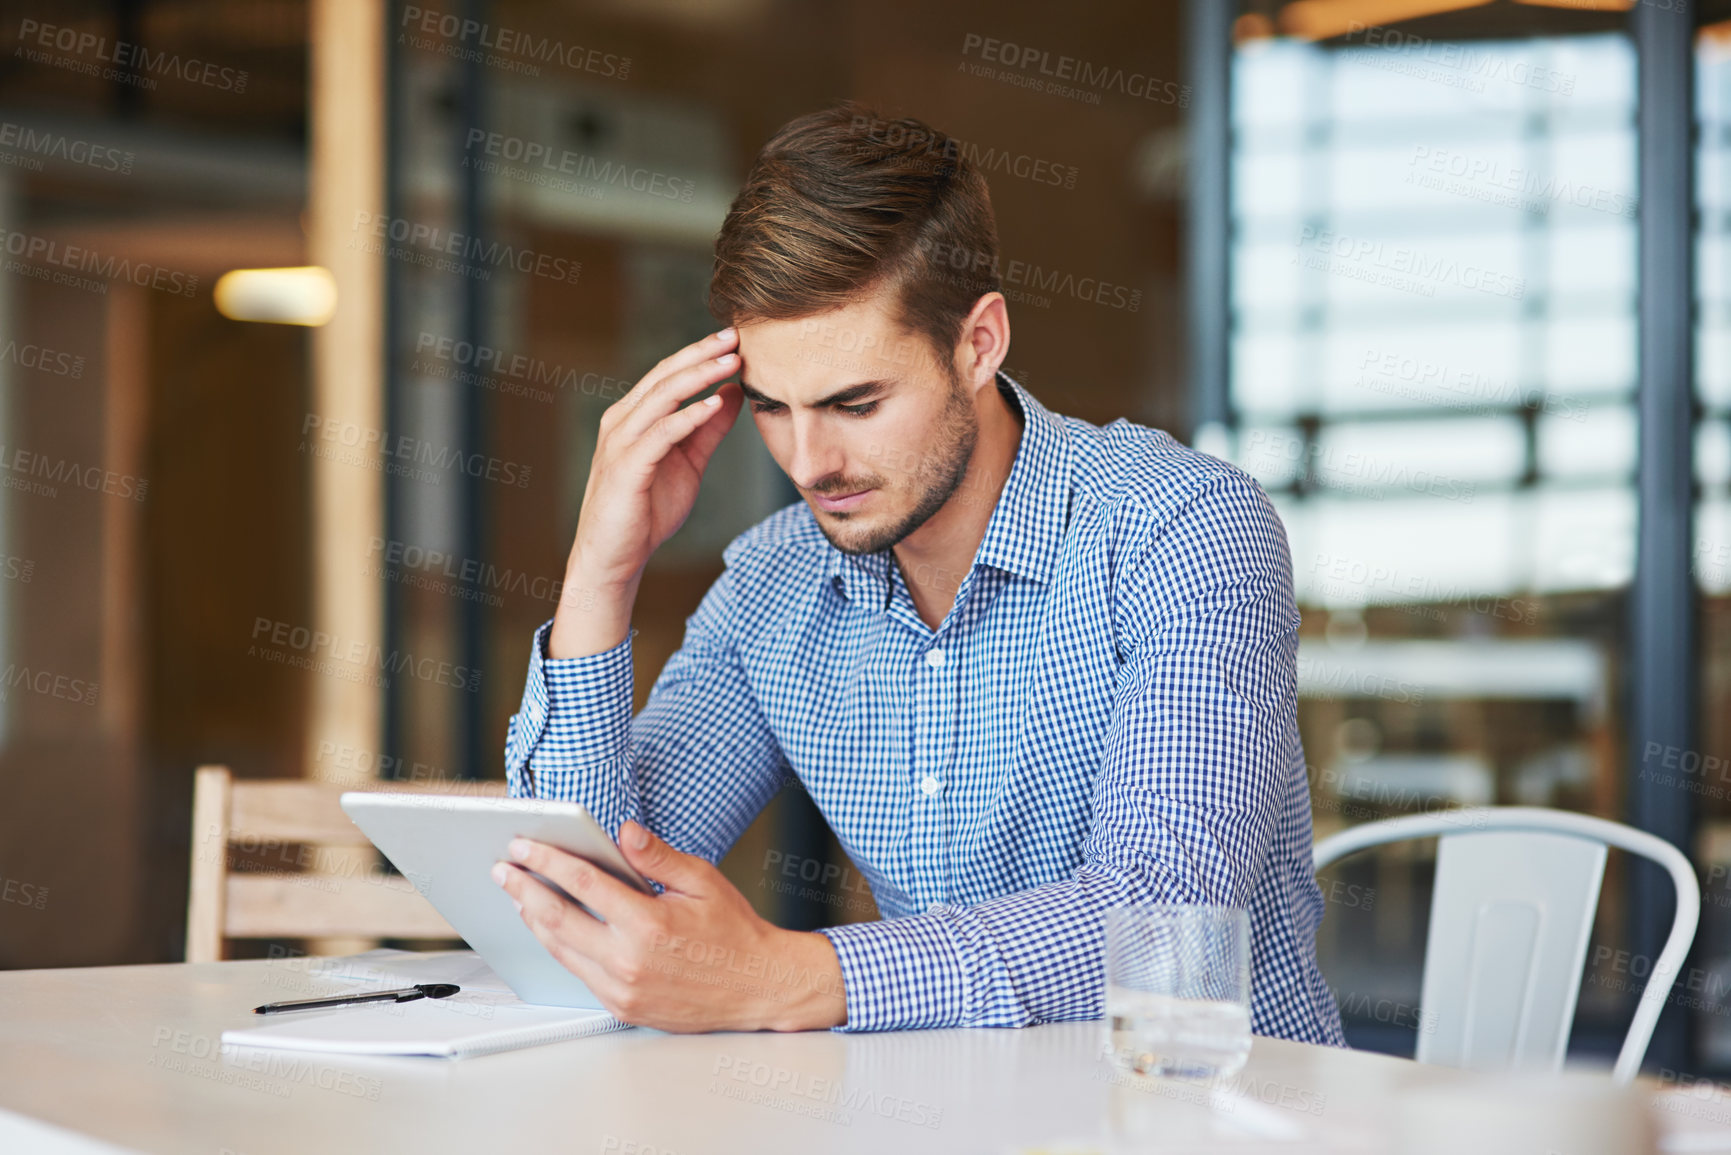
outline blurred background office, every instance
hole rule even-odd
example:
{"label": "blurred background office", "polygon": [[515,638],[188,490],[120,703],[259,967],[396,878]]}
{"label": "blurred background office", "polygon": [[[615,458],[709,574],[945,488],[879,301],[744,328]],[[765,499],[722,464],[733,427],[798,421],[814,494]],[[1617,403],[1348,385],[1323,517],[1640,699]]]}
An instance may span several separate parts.
{"label": "blurred background office", "polygon": [[[1612,817],[1669,837],[1699,861],[1704,927],[1650,1054],[1650,1066],[1731,1076],[1731,4],[1721,0],[1092,0],[1083,4],[726,0],[6,0],[0,34],[0,966],[29,967],[172,961],[183,949],[193,767],[222,762],[243,778],[497,779],[534,627],[552,615],[600,414],[659,358],[714,327],[704,305],[712,237],[757,146],[787,119],[846,97],[950,132],[991,180],[1015,339],[1006,369],[1053,410],[1099,423],[1128,416],[1237,462],[1260,479],[1286,521],[1304,623],[1298,689],[1318,836],[1367,819],[1472,804],[1538,804]],[[1326,877],[1322,956],[1355,1045],[1409,1053],[1425,1018],[1418,1000],[1433,848],[1395,848]],[[796,497],[745,420],[724,443],[690,521],[655,558],[636,609],[639,703],[737,533]],[[804,927],[875,917],[869,890],[797,788],[779,795],[725,865],[765,914]],[[1658,879],[1613,861],[1588,957],[1573,1045],[1583,1055],[1615,1049],[1671,915]],[[263,847],[243,868],[318,872],[319,856]]]}

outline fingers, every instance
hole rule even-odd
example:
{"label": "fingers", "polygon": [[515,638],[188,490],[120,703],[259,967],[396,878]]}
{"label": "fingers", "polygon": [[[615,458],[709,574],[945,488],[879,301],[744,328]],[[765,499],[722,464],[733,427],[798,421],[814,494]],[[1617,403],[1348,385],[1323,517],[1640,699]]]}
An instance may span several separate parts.
{"label": "fingers", "polygon": [[[573,928],[588,924],[588,929],[598,936],[606,934],[601,924],[530,877],[522,870],[505,865],[508,875],[516,878],[505,886],[520,885],[525,887],[528,901],[522,903],[521,915],[525,924],[558,963],[585,983],[593,993],[612,1009],[612,1001],[617,999],[616,982],[596,953],[601,948],[593,945],[587,948],[574,941]],[[544,909],[541,905],[545,901],[557,905]],[[546,899],[538,898],[536,890]]]}
{"label": "fingers", "polygon": [[714,396],[721,398],[718,412],[711,418],[702,422],[678,444],[699,474],[703,473],[715,450],[730,430],[743,406],[744,396],[738,385],[730,383],[721,387]]}
{"label": "fingers", "polygon": [[582,981],[601,1002],[606,1010],[621,1021],[630,1021],[620,1012],[619,1005],[621,1001],[617,983],[612,976],[602,965],[559,943],[549,941],[549,936],[532,927],[538,938],[560,964]]}
{"label": "fingers", "polygon": [[737,331],[730,327],[696,341],[670,355],[657,364],[644,378],[639,387],[652,387],[670,375],[735,348],[737,344]]}
{"label": "fingers", "polygon": [[[564,851],[533,840],[517,838],[510,845],[511,856],[520,865],[545,876],[592,910],[609,924],[616,924],[625,929],[634,929],[639,926],[646,911],[641,904],[655,902],[652,897],[644,895],[589,863]],[[569,908],[555,893],[527,878],[536,891]]]}
{"label": "fingers", "polygon": [[[620,956],[611,929],[528,874],[531,868],[551,879],[548,871],[522,863],[495,863],[494,878],[518,903],[524,923],[558,963],[582,981],[615,1018],[632,1023],[641,1010],[628,984],[624,986],[612,970]],[[568,893],[577,894],[571,885],[559,883]],[[593,905],[591,895],[584,894],[583,902]],[[557,856],[563,852],[542,847]]]}
{"label": "fingers", "polygon": [[682,403],[738,370],[739,359],[737,354],[729,352],[675,372],[652,385],[642,383],[609,409],[608,413],[620,412],[607,431],[611,437],[622,439],[622,444],[628,445],[638,440],[646,429],[677,410]]}
{"label": "fingers", "polygon": [[727,329],[687,346],[661,361],[623,398],[608,409],[603,419],[613,418],[613,424],[626,424],[631,417],[645,412],[646,403],[654,411],[649,420],[664,414],[680,401],[738,368],[737,332]]}
{"label": "fingers", "polygon": [[727,399],[719,393],[703,401],[687,406],[665,416],[643,431],[629,448],[625,460],[646,471],[654,471],[673,448],[704,429],[712,426],[710,454],[731,426],[732,418],[719,419],[727,407]]}
{"label": "fingers", "polygon": [[628,821],[620,827],[619,844],[629,863],[642,874],[662,883],[668,890],[686,894],[709,893],[713,888],[711,884],[716,873],[715,867],[703,858],[679,852],[638,822]]}
{"label": "fingers", "polygon": [[517,903],[524,922],[546,943],[555,938],[568,950],[573,947],[589,957],[600,957],[608,948],[605,929],[596,919],[550,889],[515,864],[495,863],[493,878]]}

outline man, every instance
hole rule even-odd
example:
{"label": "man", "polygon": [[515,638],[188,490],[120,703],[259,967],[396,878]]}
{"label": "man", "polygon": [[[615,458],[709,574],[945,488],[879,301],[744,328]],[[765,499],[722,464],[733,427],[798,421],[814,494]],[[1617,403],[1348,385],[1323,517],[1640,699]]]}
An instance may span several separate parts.
{"label": "man", "polygon": [[[1262,491],[1242,472],[1125,420],[1101,428],[1052,414],[999,370],[1011,343],[989,192],[952,140],[911,119],[886,124],[851,104],[791,121],[762,150],[718,237],[710,306],[729,327],[668,357],[604,415],[557,615],[536,633],[525,694],[506,741],[511,793],[583,801],[664,893],[643,897],[574,856],[521,841],[494,873],[546,947],[624,1020],[670,1030],[1015,1026],[1101,1014],[1103,911],[1127,903],[1214,903],[1250,910],[1255,1030],[1313,1042],[1341,1043],[1337,1010],[1314,961],[1321,897],[1312,877],[1308,785],[1295,717],[1296,612],[1285,533]],[[641,713],[632,718],[630,612],[646,561],[688,516],[709,457],[747,402],[766,446],[804,498],[738,537]],[[884,920],[801,934],[767,924],[713,866],[790,775],[798,776],[870,883]],[[553,879],[601,918],[561,899],[527,871]]]}

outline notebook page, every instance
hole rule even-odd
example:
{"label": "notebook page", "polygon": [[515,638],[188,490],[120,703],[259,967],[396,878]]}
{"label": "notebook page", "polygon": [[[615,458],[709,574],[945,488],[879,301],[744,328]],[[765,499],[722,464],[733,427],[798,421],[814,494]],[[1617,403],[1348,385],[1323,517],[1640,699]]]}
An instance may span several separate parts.
{"label": "notebook page", "polygon": [[466,989],[446,999],[420,999],[404,1003],[368,1004],[261,1017],[261,1026],[227,1030],[222,1033],[223,1048],[248,1047],[372,1055],[421,1055],[459,1057],[556,1041],[623,1028],[623,1024],[604,1011],[530,1005],[507,993]]}
{"label": "notebook page", "polygon": [[292,997],[314,997],[397,988],[432,982],[454,982],[462,989],[451,997],[249,1016],[257,1023],[223,1032],[223,1047],[253,1047],[354,1054],[462,1057],[588,1035],[624,1027],[604,1011],[527,1004],[521,1001],[474,951],[413,952],[383,949],[350,956],[296,959],[313,989]]}

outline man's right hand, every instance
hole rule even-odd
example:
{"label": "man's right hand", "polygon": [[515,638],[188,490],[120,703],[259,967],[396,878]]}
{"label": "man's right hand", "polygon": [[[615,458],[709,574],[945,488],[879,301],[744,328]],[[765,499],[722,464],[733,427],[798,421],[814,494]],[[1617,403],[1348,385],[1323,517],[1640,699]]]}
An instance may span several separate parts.
{"label": "man's right hand", "polygon": [[606,651],[625,639],[638,584],[650,556],[683,524],[693,508],[703,474],[718,444],[734,424],[744,399],[737,384],[727,384],[704,402],[680,408],[681,404],[738,370],[737,333],[728,328],[685,347],[657,364],[625,397],[608,408],[603,416],[559,605],[546,649],[550,658],[573,658]]}

